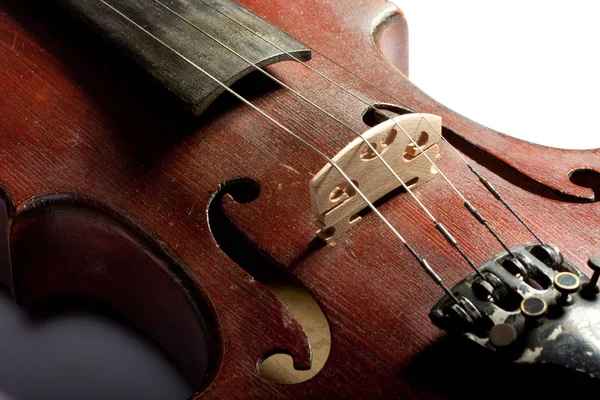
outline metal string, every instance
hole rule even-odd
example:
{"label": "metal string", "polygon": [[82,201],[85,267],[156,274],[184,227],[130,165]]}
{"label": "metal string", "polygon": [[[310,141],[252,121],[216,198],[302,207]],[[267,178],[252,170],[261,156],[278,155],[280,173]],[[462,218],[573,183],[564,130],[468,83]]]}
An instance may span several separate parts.
{"label": "metal string", "polygon": [[[522,218],[508,203],[503,197],[487,179],[473,167],[471,163],[453,146],[442,136],[444,140],[449,146],[467,166],[472,173],[476,176],[484,187],[500,202],[504,205],[507,209],[535,238],[542,246],[546,246],[542,240],[535,232]],[[435,129],[425,118],[425,122],[427,122],[435,131]]]}
{"label": "metal string", "polygon": [[[450,186],[456,194],[460,197],[463,202],[463,204],[475,219],[483,225],[494,237],[513,258],[517,257],[498,234],[489,224],[485,218],[464,196],[435,163],[414,139],[407,133],[405,129],[398,124],[396,124],[406,135],[431,164],[440,174]],[[425,121],[432,129],[437,132],[431,123],[424,117],[420,119]],[[441,132],[438,132],[441,136]]]}
{"label": "metal string", "polygon": [[[209,3],[205,0],[200,0],[205,4],[254,35],[273,46],[304,66],[336,86],[363,103],[372,108],[381,116],[389,120],[392,119],[378,111],[372,104],[350,91],[322,73],[283,49],[279,46],[223,12]],[[544,243],[532,229],[489,182],[489,181],[478,172],[474,168],[440,132],[438,132],[445,143],[465,162],[469,169],[480,181],[485,188],[499,201],[505,206],[508,210],[536,239],[542,246]],[[430,159],[431,163],[454,189],[464,202],[464,205],[467,209],[495,238],[511,255],[514,255],[501,238],[477,210],[464,197],[436,166]],[[315,49],[300,41],[299,42],[303,45],[321,56],[330,62],[393,100],[397,103],[406,107],[408,106],[397,99],[386,91],[382,89]],[[257,15],[261,19],[281,32],[287,35],[287,32],[272,23]],[[412,142],[418,146],[411,136],[402,129]],[[435,130],[427,120],[425,121]],[[400,126],[394,121],[396,125]]]}
{"label": "metal string", "polygon": [[[210,34],[206,32],[187,19],[157,0],[152,0],[157,4],[167,10],[186,23],[249,64],[249,65],[289,91],[353,133],[363,141],[391,173],[394,177],[409,194],[432,221],[435,227],[438,231],[458,252],[473,270],[483,279],[486,279],[471,259],[462,248],[459,243],[444,225],[438,221],[428,209],[416,196],[413,192],[385,160],[372,144],[357,131],[332,114],[327,111],[292,88],[227,45]],[[404,129],[395,121],[391,119],[414,143],[417,144]],[[454,187],[446,177],[445,179]],[[431,163],[431,158],[427,158]],[[470,207],[474,210],[474,206]]]}
{"label": "metal string", "polygon": [[359,188],[354,184],[350,178],[333,160],[320,150],[309,142],[296,134],[262,110],[230,88],[225,84],[160,39],[104,0],[99,0],[104,4],[128,21],[160,43],[179,57],[204,74],[228,92],[248,106],[286,133],[322,157],[340,173],[348,183],[361,197],[367,204],[372,211],[379,217],[390,230],[403,244],[419,263],[424,270],[432,279],[456,304],[462,307],[458,299],[444,283],[440,276],[436,273],[426,260],[419,255],[416,251],[381,213]]}

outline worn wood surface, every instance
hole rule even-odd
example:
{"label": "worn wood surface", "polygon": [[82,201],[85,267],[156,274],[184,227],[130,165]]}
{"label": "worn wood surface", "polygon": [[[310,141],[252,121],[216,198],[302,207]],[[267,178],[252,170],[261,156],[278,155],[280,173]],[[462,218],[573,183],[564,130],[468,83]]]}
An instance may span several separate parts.
{"label": "worn wood surface", "polygon": [[[282,397],[311,398],[421,398],[481,396],[473,387],[486,382],[490,370],[495,378],[515,381],[509,370],[481,356],[466,343],[449,339],[429,322],[426,314],[441,294],[404,249],[372,214],[364,217],[360,229],[353,229],[326,247],[317,245],[307,183],[323,165],[323,160],[286,136],[254,112],[226,95],[218,99],[199,120],[190,118],[173,107],[140,75],[138,70],[50,6],[27,1],[3,1],[0,22],[0,180],[9,195],[11,215],[6,229],[16,233],[11,238],[12,266],[5,260],[3,279],[27,275],[27,271],[56,271],[59,263],[76,278],[22,279],[18,292],[24,297],[52,292],[57,287],[64,293],[81,293],[84,278],[87,293],[110,292],[109,279],[98,281],[78,272],[121,246],[106,240],[104,246],[95,246],[90,225],[68,224],[68,232],[61,231],[60,213],[40,195],[70,192],[92,204],[100,219],[133,229],[136,247],[149,246],[189,280],[197,308],[211,312],[216,336],[205,379],[198,377],[198,395],[207,398],[259,398]],[[598,253],[600,208],[591,200],[599,179],[593,172],[577,172],[571,182],[568,174],[577,169],[600,171],[599,151],[564,151],[521,142],[478,125],[450,111],[421,92],[384,59],[374,40],[374,22],[390,5],[380,0],[303,2],[243,0],[241,4],[389,92],[412,110],[440,115],[446,128],[445,135],[469,156],[543,238],[558,245],[582,269],[587,256]],[[269,290],[231,260],[217,247],[206,222],[207,204],[222,182],[242,176],[258,183],[261,195],[246,204],[224,199],[223,212],[242,235],[269,261],[304,285],[317,300],[328,321],[332,337],[330,356],[321,372],[308,381],[294,385],[278,385],[261,378],[256,368],[261,358],[279,348],[291,353],[298,368],[310,366],[309,348],[302,328]],[[353,135],[260,75],[253,74],[234,86],[254,103],[332,156],[353,139]],[[409,197],[401,194],[387,200],[380,208],[450,285],[470,272]],[[471,218],[460,201],[439,178],[418,189],[418,196],[452,232],[478,264],[502,250]],[[367,130],[360,116],[366,106],[296,63],[271,65],[268,70],[358,130]],[[442,142],[440,166],[512,246],[532,239],[479,185]],[[167,350],[178,338],[182,347],[198,348],[188,333],[163,328],[155,301],[131,307],[126,298],[117,303],[97,296],[147,328]],[[78,252],[50,257],[47,266],[27,255],[28,246],[38,246],[35,236],[17,234],[32,224],[53,237],[52,243],[69,248],[76,239],[86,246]],[[371,101],[395,102],[315,54],[310,64]],[[135,296],[140,279],[158,282],[168,278],[151,262],[148,273],[131,274],[121,286]],[[34,203],[45,220],[25,212]],[[88,214],[73,212],[82,219]]]}

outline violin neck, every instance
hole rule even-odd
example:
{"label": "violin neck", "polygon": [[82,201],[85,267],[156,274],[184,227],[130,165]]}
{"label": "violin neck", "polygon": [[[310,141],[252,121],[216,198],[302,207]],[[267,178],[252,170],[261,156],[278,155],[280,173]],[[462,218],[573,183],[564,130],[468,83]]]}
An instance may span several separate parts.
{"label": "violin neck", "polygon": [[223,90],[218,81],[229,85],[255,69],[255,65],[265,66],[277,62],[296,58],[303,61],[310,60],[310,51],[303,45],[282,31],[230,0],[57,0],[62,6],[137,63],[144,70],[176,97],[186,110],[195,115],[200,115]]}

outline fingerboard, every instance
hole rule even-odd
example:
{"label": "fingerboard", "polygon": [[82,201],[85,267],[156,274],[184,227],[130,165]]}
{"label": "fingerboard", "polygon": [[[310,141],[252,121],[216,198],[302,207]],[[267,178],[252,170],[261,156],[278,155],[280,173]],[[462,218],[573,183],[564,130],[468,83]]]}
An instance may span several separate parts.
{"label": "fingerboard", "polygon": [[255,69],[255,65],[264,66],[281,61],[293,59],[290,55],[307,62],[311,56],[310,50],[288,35],[231,0],[57,0],[61,5],[87,24],[138,64],[178,98],[187,111],[199,116],[224,89],[219,83],[209,77],[207,73],[228,86]]}

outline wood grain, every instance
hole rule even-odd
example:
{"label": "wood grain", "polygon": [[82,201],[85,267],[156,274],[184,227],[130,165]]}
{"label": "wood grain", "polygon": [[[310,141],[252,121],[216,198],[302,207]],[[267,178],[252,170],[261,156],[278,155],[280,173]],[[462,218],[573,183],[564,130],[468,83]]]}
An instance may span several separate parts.
{"label": "wood grain", "polygon": [[[133,227],[188,278],[194,290],[205,294],[196,304],[209,308],[218,327],[219,359],[208,367],[207,379],[196,387],[204,398],[404,398],[475,397],[487,388],[486,374],[512,382],[516,375],[463,343],[446,337],[430,323],[426,314],[442,294],[373,215],[364,216],[360,230],[351,230],[325,247],[314,246],[314,224],[307,184],[324,162],[248,108],[223,94],[198,120],[184,116],[141,76],[138,70],[50,6],[10,0],[3,3],[0,18],[0,180],[11,193],[17,219],[27,203],[48,194],[73,193],[102,205]],[[441,115],[445,128],[444,134],[465,153],[544,239],[557,244],[566,256],[582,268],[587,257],[598,252],[600,211],[590,188],[569,181],[569,173],[578,167],[600,171],[599,151],[570,151],[551,149],[515,140],[473,123],[439,104],[418,89],[382,57],[373,34],[373,21],[390,5],[382,0],[301,2],[244,0],[239,3],[394,95],[399,102],[415,111]],[[224,211],[231,222],[255,248],[315,296],[329,323],[332,341],[330,356],[321,372],[308,381],[294,385],[276,385],[260,377],[256,365],[263,356],[278,348],[291,352],[298,367],[308,367],[310,355],[304,331],[271,292],[221,252],[208,229],[206,211],[209,200],[221,183],[236,177],[249,177],[260,184],[260,196],[246,205],[224,198]],[[259,74],[251,74],[233,87],[255,104],[332,156],[354,139],[352,134]],[[409,197],[400,194],[383,203],[380,209],[450,285],[464,278],[470,269],[431,225]],[[441,179],[435,179],[417,190],[417,195],[452,232],[479,264],[502,250],[472,218]],[[361,118],[365,105],[294,62],[270,66],[267,70],[361,132],[367,129]],[[529,235],[491,197],[442,142],[440,166],[512,246],[530,240]],[[396,102],[316,54],[310,64],[369,101]],[[57,264],[69,262],[55,254],[49,265],[38,265],[21,251],[17,269],[53,272]],[[81,228],[72,225],[68,235],[50,231],[53,242],[65,247]],[[160,326],[151,306],[137,308],[138,317]],[[103,286],[93,278],[86,283],[98,291]],[[57,285],[65,283],[50,276],[45,281]],[[182,337],[175,331],[163,344]],[[133,280],[127,289],[133,294],[138,290]]]}

